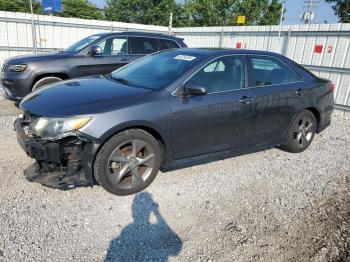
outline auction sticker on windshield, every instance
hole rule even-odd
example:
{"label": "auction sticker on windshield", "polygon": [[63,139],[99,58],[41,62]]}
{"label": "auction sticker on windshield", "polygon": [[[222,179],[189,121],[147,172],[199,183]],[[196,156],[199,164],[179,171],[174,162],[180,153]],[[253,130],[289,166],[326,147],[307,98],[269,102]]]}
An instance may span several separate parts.
{"label": "auction sticker on windshield", "polygon": [[191,61],[197,58],[193,56],[182,55],[178,55],[174,58],[178,60]]}

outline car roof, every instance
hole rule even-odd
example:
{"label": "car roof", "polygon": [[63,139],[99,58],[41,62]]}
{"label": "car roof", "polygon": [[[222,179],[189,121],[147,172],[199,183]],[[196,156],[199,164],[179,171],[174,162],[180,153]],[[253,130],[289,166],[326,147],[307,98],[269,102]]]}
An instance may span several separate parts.
{"label": "car roof", "polygon": [[196,55],[196,54],[203,57],[212,57],[232,54],[233,55],[241,55],[246,54],[244,55],[250,54],[255,55],[253,54],[260,55],[276,56],[280,56],[282,55],[273,52],[263,51],[245,49],[229,48],[183,48],[179,49],[176,49],[177,52],[181,52],[185,54],[189,54]]}
{"label": "car roof", "polygon": [[96,34],[94,35],[112,36],[135,36],[150,37],[161,38],[177,40],[183,40],[183,38],[181,38],[171,35],[159,33],[144,32],[132,31],[126,31],[122,32],[105,32]]}

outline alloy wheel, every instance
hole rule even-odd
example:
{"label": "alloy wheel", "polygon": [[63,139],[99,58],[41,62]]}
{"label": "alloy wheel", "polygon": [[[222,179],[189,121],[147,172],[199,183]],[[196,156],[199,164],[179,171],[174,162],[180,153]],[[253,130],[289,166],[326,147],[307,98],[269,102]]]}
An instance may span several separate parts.
{"label": "alloy wheel", "polygon": [[315,132],[315,124],[312,118],[306,115],[303,115],[297,122],[293,130],[293,143],[295,143],[298,148],[304,148],[308,146],[311,142],[312,139]]}
{"label": "alloy wheel", "polygon": [[131,140],[125,142],[117,147],[111,154],[107,163],[107,167],[109,180],[113,183],[115,187],[123,189],[131,189],[138,188],[144,185],[144,184],[150,176],[154,168],[155,162],[155,156],[154,152],[152,148],[147,142],[140,140]]}

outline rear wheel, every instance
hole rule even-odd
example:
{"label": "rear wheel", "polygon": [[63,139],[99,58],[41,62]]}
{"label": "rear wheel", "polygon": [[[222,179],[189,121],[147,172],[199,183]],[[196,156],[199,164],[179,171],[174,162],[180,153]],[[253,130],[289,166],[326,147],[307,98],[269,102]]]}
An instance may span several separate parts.
{"label": "rear wheel", "polygon": [[294,153],[298,153],[303,151],[307,149],[311,143],[314,137],[316,130],[317,123],[314,115],[310,110],[305,110],[299,114],[294,121],[290,129],[287,134],[287,144],[280,146],[283,150]]}
{"label": "rear wheel", "polygon": [[51,76],[47,77],[45,77],[38,80],[34,85],[32,89],[32,91],[38,90],[39,89],[49,84],[50,84],[62,81],[62,79],[57,77]]}
{"label": "rear wheel", "polygon": [[148,133],[139,129],[133,129],[124,131],[110,138],[101,149],[97,155],[94,165],[94,173],[96,181],[106,190],[112,194],[121,195],[127,195],[136,193],[144,189],[150,185],[155,178],[159,170],[161,161],[161,151],[158,141]]}

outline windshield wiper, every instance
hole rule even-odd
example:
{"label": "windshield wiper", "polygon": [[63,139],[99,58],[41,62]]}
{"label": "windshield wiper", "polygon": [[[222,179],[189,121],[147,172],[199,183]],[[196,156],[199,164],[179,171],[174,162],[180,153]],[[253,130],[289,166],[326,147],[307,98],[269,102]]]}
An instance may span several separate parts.
{"label": "windshield wiper", "polygon": [[112,76],[111,78],[114,80],[129,86],[133,86],[132,85],[128,80],[121,78],[115,78]]}

